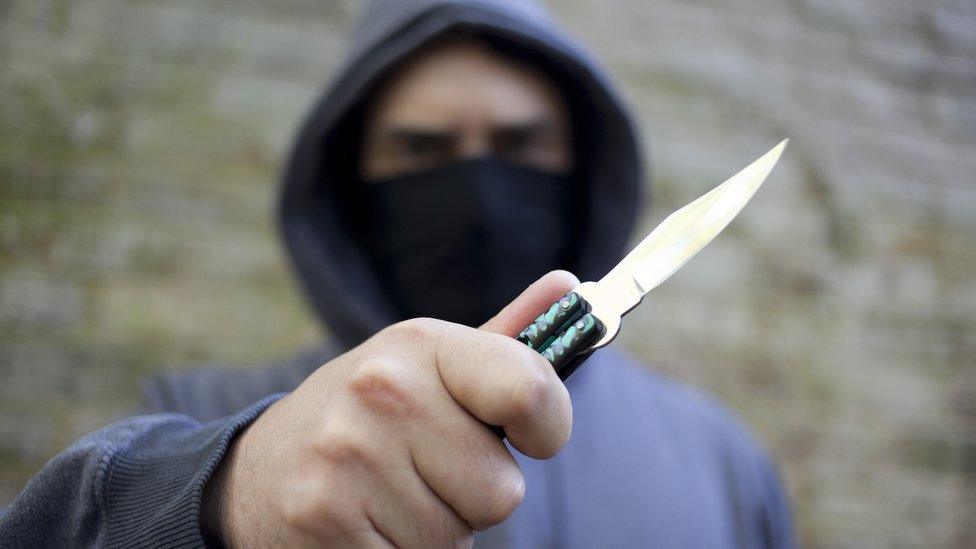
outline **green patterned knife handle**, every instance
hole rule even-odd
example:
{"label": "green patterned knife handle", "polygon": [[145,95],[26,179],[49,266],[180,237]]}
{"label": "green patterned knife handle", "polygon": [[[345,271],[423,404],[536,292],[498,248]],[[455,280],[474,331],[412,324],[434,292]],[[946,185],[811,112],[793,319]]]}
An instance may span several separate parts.
{"label": "green patterned knife handle", "polygon": [[588,305],[576,292],[570,292],[552,304],[548,310],[540,315],[515,338],[541,354],[552,343],[557,335],[562,332],[564,328],[588,311]]}
{"label": "green patterned knife handle", "polygon": [[575,369],[570,370],[564,374],[564,372],[574,359],[588,351],[591,345],[595,343],[603,333],[603,325],[593,314],[587,313],[567,327],[541,354],[551,363],[561,379],[565,380]]}

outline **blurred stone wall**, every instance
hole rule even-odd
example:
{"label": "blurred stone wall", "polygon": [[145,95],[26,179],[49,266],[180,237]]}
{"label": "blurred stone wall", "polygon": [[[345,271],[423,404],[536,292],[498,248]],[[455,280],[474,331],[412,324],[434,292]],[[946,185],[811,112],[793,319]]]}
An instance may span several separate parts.
{"label": "blurred stone wall", "polygon": [[[782,465],[804,545],[816,547],[972,547],[976,540],[976,4],[969,0],[695,0],[564,0],[552,6],[618,75],[642,122],[655,198],[641,223],[644,230],[788,135],[792,140],[784,160],[740,220],[629,318],[620,342],[654,367],[713,392],[744,416]],[[0,0],[0,505],[12,498],[36,469],[76,437],[123,415],[137,401],[140,379],[157,370],[207,361],[245,365],[276,357],[317,339],[319,331],[292,286],[278,246],[271,214],[276,176],[291,133],[341,54],[358,2],[298,0]]]}

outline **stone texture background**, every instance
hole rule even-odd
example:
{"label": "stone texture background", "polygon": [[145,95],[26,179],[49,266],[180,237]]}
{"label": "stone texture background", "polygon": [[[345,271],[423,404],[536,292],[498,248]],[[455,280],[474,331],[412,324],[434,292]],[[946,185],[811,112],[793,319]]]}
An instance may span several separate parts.
{"label": "stone texture background", "polygon": [[[976,6],[971,0],[615,0],[564,0],[552,6],[619,76],[643,124],[656,200],[642,221],[643,229],[730,174],[786,135],[793,141],[772,179],[727,233],[648,299],[627,323],[622,342],[656,368],[717,393],[751,424],[782,464],[804,544],[813,547],[972,547],[976,542]],[[291,132],[337,61],[359,3],[335,0],[0,0],[0,504],[10,500],[39,466],[77,437],[120,416],[135,403],[141,378],[156,370],[201,361],[247,364],[282,355],[317,338],[318,330],[290,283],[274,234],[271,211],[276,175]]]}

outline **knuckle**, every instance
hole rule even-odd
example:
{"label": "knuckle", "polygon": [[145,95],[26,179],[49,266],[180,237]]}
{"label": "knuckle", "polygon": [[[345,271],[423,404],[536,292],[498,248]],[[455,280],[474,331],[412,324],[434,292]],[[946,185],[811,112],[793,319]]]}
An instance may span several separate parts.
{"label": "knuckle", "polygon": [[504,481],[495,481],[485,492],[485,498],[481,516],[477,518],[471,526],[477,530],[482,530],[500,523],[507,519],[518,507],[524,499],[525,491],[525,485],[524,478],[519,470],[512,474],[508,474]]}
{"label": "knuckle", "polygon": [[551,380],[551,374],[545,370],[551,367],[543,361],[530,360],[525,362],[520,374],[514,381],[509,398],[509,406],[510,420],[515,421],[529,417],[537,410],[547,397]]}
{"label": "knuckle", "polygon": [[428,541],[430,546],[441,547],[464,547],[467,539],[473,539],[473,531],[457,517],[444,512],[439,512],[426,517],[426,523],[422,528],[420,537]]}
{"label": "knuckle", "polygon": [[557,445],[553,454],[566,445],[569,441],[571,437],[573,425],[573,409],[571,399],[568,390],[564,385],[560,384],[559,396],[558,398],[561,410],[561,429],[559,432],[559,437],[554,441]]}
{"label": "knuckle", "polygon": [[280,513],[282,522],[290,528],[298,531],[328,535],[343,531],[342,508],[335,499],[328,495],[334,492],[320,480],[311,480],[304,477],[300,483],[289,490],[287,496],[282,498]]}
{"label": "knuckle", "polygon": [[455,542],[454,546],[459,549],[469,549],[473,548],[474,544],[474,539],[473,532],[469,532],[465,534],[458,537]]}
{"label": "knuckle", "polygon": [[391,334],[395,336],[398,340],[411,342],[422,343],[429,341],[437,331],[440,321],[430,318],[413,318],[393,325],[389,329]]}
{"label": "knuckle", "polygon": [[383,416],[393,418],[417,417],[421,409],[420,403],[410,380],[410,370],[397,361],[379,357],[373,357],[361,363],[350,379],[348,387],[358,402],[370,410]]}
{"label": "knuckle", "polygon": [[318,457],[329,463],[340,466],[359,464],[369,464],[375,461],[374,453],[365,436],[348,421],[338,419],[328,422],[314,442],[314,449]]}

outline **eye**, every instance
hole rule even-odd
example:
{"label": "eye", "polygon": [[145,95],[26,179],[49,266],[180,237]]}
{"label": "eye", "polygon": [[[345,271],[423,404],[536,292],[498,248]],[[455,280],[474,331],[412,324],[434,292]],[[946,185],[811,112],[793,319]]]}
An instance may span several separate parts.
{"label": "eye", "polygon": [[511,158],[520,159],[537,154],[551,146],[553,132],[548,124],[540,122],[533,122],[497,128],[492,134],[493,148],[499,155]]}
{"label": "eye", "polygon": [[531,133],[522,131],[504,131],[495,136],[494,147],[497,152],[502,155],[516,155],[524,152],[535,146],[535,141],[534,137]]}
{"label": "eye", "polygon": [[453,140],[446,136],[419,134],[401,136],[399,150],[406,158],[424,160],[443,157],[449,155],[453,147]]}

